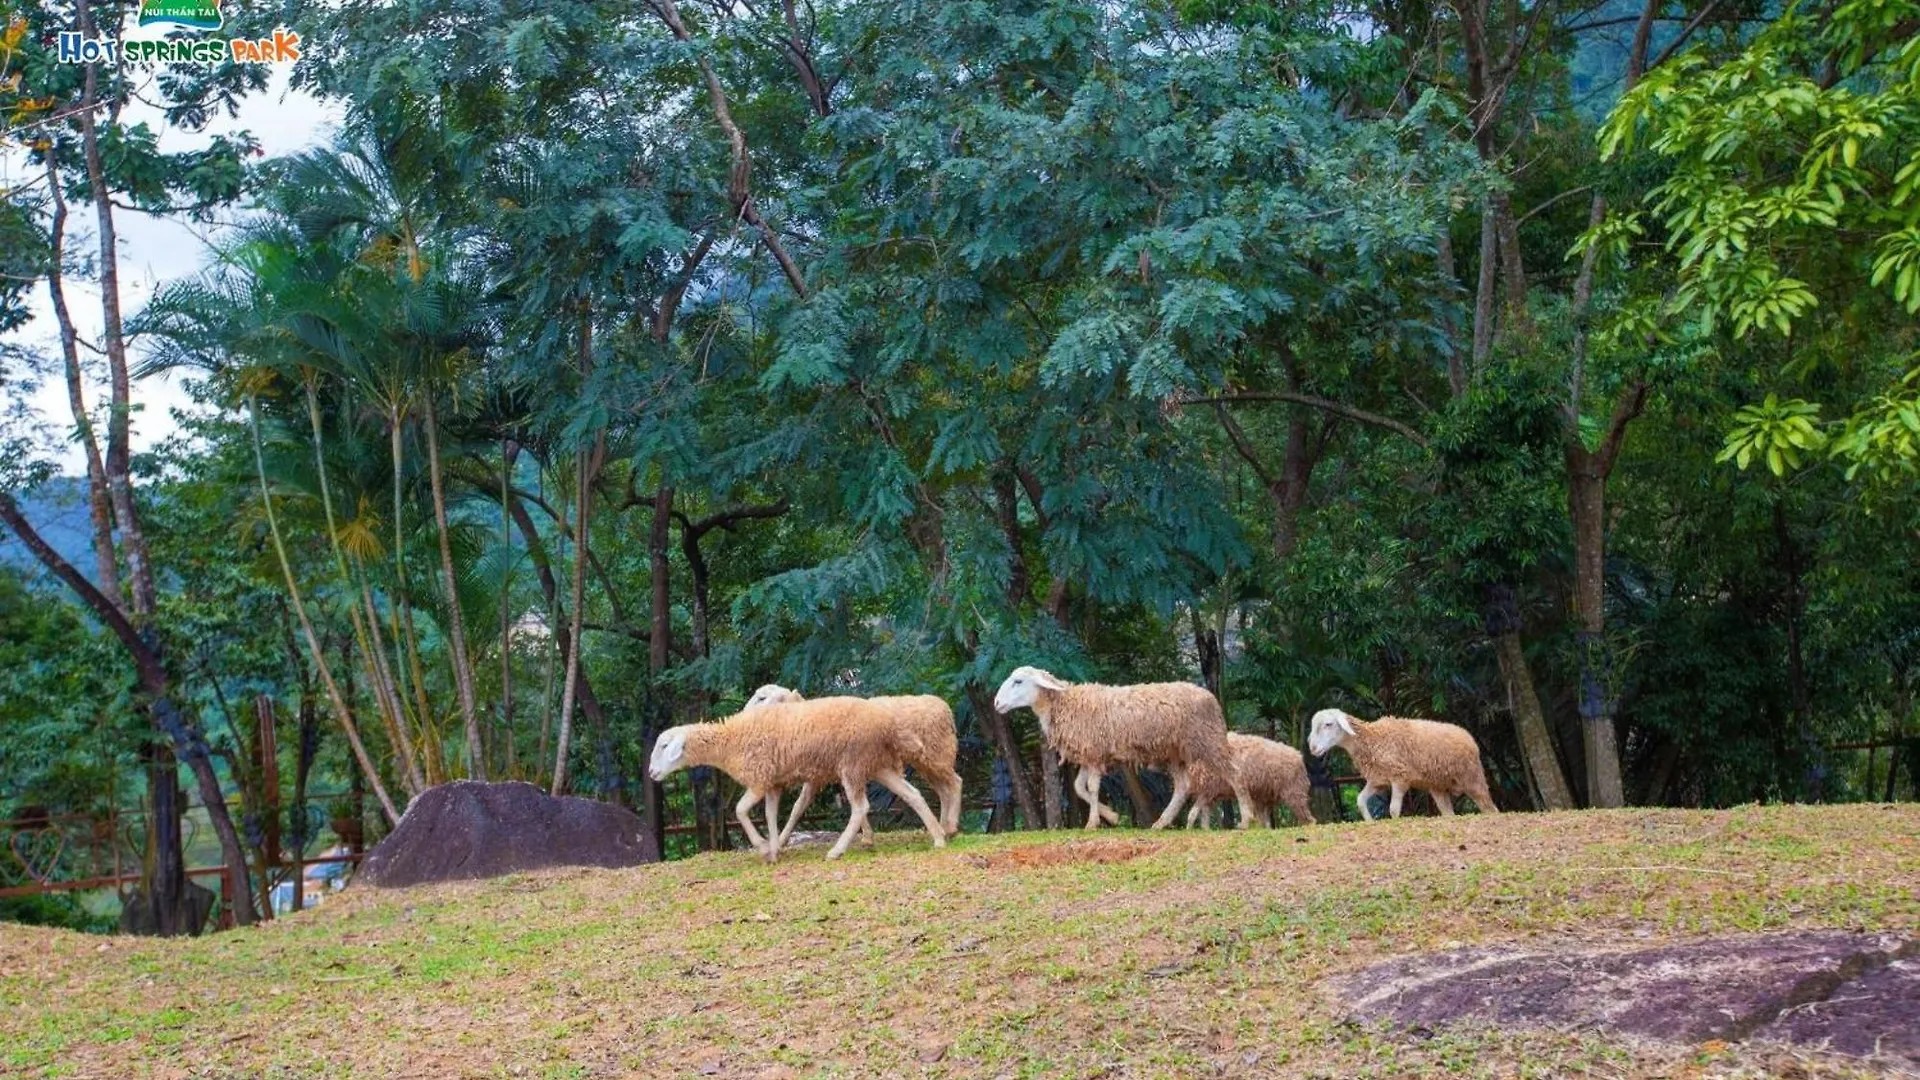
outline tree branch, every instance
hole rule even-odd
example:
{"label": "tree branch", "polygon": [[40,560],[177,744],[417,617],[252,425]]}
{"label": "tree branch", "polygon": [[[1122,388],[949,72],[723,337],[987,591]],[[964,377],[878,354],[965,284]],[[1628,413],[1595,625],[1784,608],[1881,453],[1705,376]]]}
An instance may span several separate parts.
{"label": "tree branch", "polygon": [[1223,403],[1215,403],[1214,410],[1216,414],[1239,454],[1253,470],[1262,486],[1272,490],[1275,486],[1275,481],[1240,427]]}
{"label": "tree branch", "polygon": [[1268,392],[1245,392],[1216,396],[1178,399],[1180,405],[1211,405],[1282,402],[1306,406],[1396,433],[1424,449],[1430,445],[1428,439],[1417,430],[1400,421],[1318,396],[1289,391],[1272,391]]}
{"label": "tree branch", "polygon": [[718,227],[710,227],[684,261],[681,269],[674,282],[662,298],[654,315],[652,334],[655,343],[662,343],[666,341],[678,308],[700,265],[710,250],[716,238]]}
{"label": "tree branch", "polygon": [[[729,143],[732,159],[728,182],[728,197],[736,217],[747,222],[760,231],[763,240],[776,259],[794,292],[803,300],[811,296],[804,277],[786,249],[777,232],[766,224],[753,204],[750,188],[751,157],[745,135],[732,116],[727,95],[710,61],[704,56],[698,56],[696,62],[708,90],[713,114]],[[649,0],[649,5],[667,26],[676,39],[689,44],[692,38],[674,0]]]}
{"label": "tree branch", "polygon": [[67,585],[114,634],[128,651],[140,673],[143,689],[157,696],[166,692],[165,666],[140,633],[114,603],[103,594],[45,541],[31,523],[27,521],[11,493],[0,492],[0,517],[42,565]]}
{"label": "tree branch", "polygon": [[1676,53],[1691,36],[1696,29],[1720,6],[1721,0],[1711,0],[1686,24],[1679,33],[1643,71],[1658,67]]}
{"label": "tree branch", "polygon": [[1609,475],[1623,443],[1628,425],[1643,412],[1650,387],[1645,380],[1637,380],[1627,391],[1617,403],[1606,434],[1596,458],[1596,466],[1600,477],[1604,478]]}
{"label": "tree branch", "polygon": [[717,527],[731,532],[736,524],[744,520],[777,518],[787,513],[790,508],[789,500],[783,497],[775,503],[758,505],[748,504],[733,506],[696,521],[677,511],[672,514],[682,525],[683,531],[697,538]]}

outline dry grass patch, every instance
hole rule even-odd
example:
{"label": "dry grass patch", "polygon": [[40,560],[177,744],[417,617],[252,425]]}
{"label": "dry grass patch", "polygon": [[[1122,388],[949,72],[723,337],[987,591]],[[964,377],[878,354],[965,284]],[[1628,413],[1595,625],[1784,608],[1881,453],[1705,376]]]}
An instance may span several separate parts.
{"label": "dry grass patch", "polygon": [[1464,1027],[1418,1033],[1355,1023],[1317,989],[1326,978],[1412,951],[1549,940],[1660,942],[1741,930],[1833,928],[1912,932],[1920,921],[1920,807],[1850,806],[1478,816],[1235,833],[961,836],[949,851],[931,851],[920,834],[882,835],[878,850],[829,863],[810,848],[769,868],[744,851],[625,871],[565,871],[391,893],[353,890],[325,908],[254,930],[189,941],[107,938],[0,925],[0,1076],[173,1077],[1041,1077],[1847,1076],[1873,1071],[1851,1061],[1784,1054],[1762,1047],[1637,1045],[1584,1033]]}

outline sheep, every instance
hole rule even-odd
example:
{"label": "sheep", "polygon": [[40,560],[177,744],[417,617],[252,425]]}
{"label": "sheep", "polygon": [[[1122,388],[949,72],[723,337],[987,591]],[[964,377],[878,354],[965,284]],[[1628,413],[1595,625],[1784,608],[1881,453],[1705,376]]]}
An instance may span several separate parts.
{"label": "sheep", "polygon": [[1313,716],[1308,744],[1314,756],[1324,756],[1337,746],[1345,748],[1365,782],[1358,799],[1363,819],[1374,820],[1367,800],[1383,786],[1391,787],[1390,814],[1399,818],[1406,790],[1417,787],[1429,791],[1442,815],[1452,816],[1454,796],[1469,795],[1483,813],[1498,813],[1488,788],[1477,744],[1471,734],[1457,725],[1416,719],[1384,717],[1369,724],[1338,709],[1322,709]]}
{"label": "sheep", "polygon": [[[887,711],[903,736],[904,761],[935,787],[940,801],[940,820],[949,837],[959,834],[962,805],[962,781],[956,769],[957,739],[952,711],[945,701],[933,695],[875,697],[865,700]],[[834,781],[830,776],[804,781],[785,828],[780,832],[778,843],[783,846],[820,788]],[[773,704],[805,701],[800,693],[771,683],[758,688],[746,704],[745,711]],[[861,842],[872,843],[871,825],[863,823]]]}
{"label": "sheep", "polygon": [[[903,777],[903,739],[885,711],[859,699],[828,699],[821,701],[770,705],[739,713],[720,722],[683,725],[666,730],[655,743],[648,774],[657,781],[686,766],[711,765],[728,773],[746,789],[735,810],[750,843],[770,862],[778,860],[779,794],[785,786],[828,775],[839,779],[852,810],[848,826],[826,857],[842,856],[868,815],[867,782],[879,782],[916,811],[938,848],[946,846],[946,832],[918,792]],[[764,801],[769,833],[763,842],[748,811]]]}
{"label": "sheep", "polygon": [[[1286,806],[1300,825],[1315,824],[1308,802],[1309,782],[1303,757],[1299,751],[1283,743],[1248,734],[1229,733],[1228,740],[1235,766],[1254,806],[1256,820],[1272,828],[1272,811],[1278,805]],[[1190,778],[1194,801],[1187,820],[1188,826],[1210,827],[1211,810],[1214,803],[1227,797],[1231,790],[1224,778],[1217,777],[1203,767],[1195,767]]]}
{"label": "sheep", "polygon": [[1241,810],[1239,828],[1246,828],[1253,818],[1251,802],[1234,769],[1223,713],[1217,700],[1208,690],[1188,682],[1128,685],[1068,684],[1038,667],[1017,667],[997,690],[993,707],[1002,713],[1029,706],[1039,720],[1044,738],[1064,759],[1081,767],[1074,789],[1089,806],[1086,829],[1096,829],[1103,817],[1116,822],[1117,817],[1099,803],[1099,787],[1106,767],[1119,764],[1157,764],[1166,766],[1174,781],[1173,797],[1151,828],[1162,829],[1176,820],[1190,793],[1189,767],[1202,764],[1230,782]]}

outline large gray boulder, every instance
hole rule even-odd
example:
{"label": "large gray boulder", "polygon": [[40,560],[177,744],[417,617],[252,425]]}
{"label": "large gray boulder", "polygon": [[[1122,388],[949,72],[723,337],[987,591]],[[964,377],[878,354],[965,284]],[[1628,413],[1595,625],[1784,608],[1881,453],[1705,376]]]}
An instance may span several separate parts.
{"label": "large gray boulder", "polygon": [[661,856],[638,816],[619,806],[577,797],[551,795],[525,782],[489,783],[458,781],[428,789],[411,802],[395,830],[369,852],[355,880],[379,887],[403,887],[442,881],[489,878],[523,871],[570,866],[622,868],[658,861]]}
{"label": "large gray boulder", "polygon": [[1330,988],[1348,1004],[1351,1018],[1417,1028],[1456,1022],[1604,1031],[1678,1043],[1757,1040],[1864,1058],[1902,1070],[1920,1068],[1920,939],[1896,933],[1805,930],[1724,936],[1630,948],[1574,942],[1495,946],[1405,957],[1332,979]]}

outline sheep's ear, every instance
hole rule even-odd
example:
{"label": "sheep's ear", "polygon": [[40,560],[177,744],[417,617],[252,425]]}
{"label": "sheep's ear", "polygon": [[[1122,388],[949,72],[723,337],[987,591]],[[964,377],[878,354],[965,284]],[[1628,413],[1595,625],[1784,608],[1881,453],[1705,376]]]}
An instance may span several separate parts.
{"label": "sheep's ear", "polygon": [[1347,735],[1352,736],[1357,735],[1356,729],[1353,725],[1351,717],[1344,712],[1340,712],[1335,716],[1340,727]]}
{"label": "sheep's ear", "polygon": [[1035,669],[1032,677],[1036,686],[1049,691],[1062,692],[1069,688],[1067,684],[1050,673],[1043,670]]}

